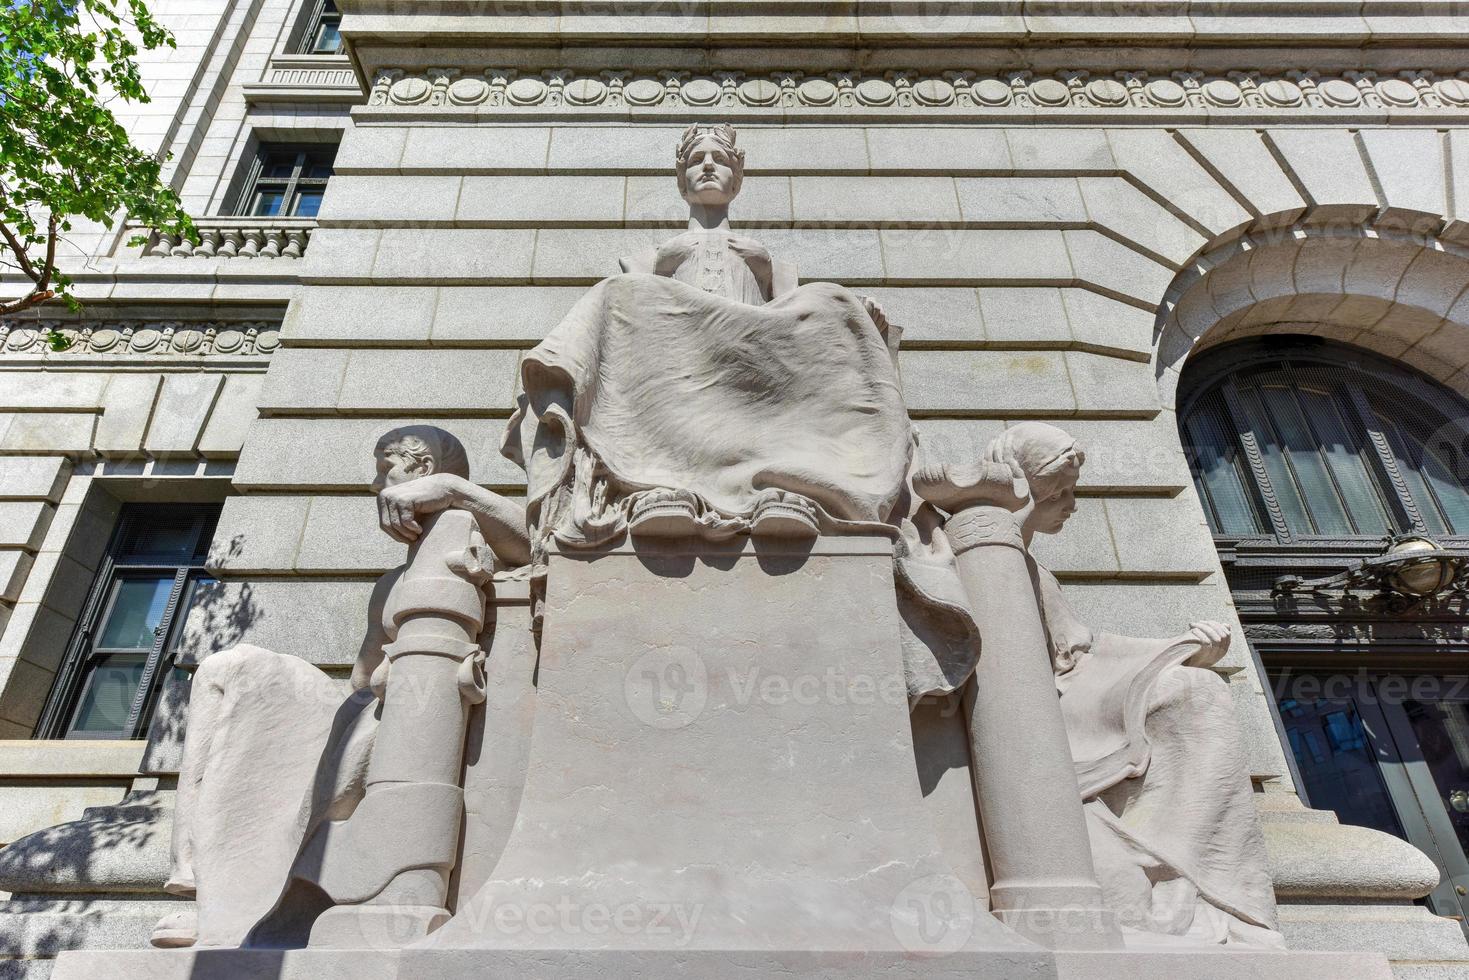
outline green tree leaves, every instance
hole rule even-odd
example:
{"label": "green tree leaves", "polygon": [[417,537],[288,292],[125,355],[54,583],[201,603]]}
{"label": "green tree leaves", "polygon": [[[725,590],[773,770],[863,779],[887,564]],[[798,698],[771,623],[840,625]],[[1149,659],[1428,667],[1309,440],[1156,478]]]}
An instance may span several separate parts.
{"label": "green tree leaves", "polygon": [[135,57],[139,50],[175,45],[172,36],[154,18],[142,0],[0,0],[0,266],[21,272],[32,283],[27,294],[11,301],[0,297],[0,314],[13,313],[57,297],[76,307],[70,292],[71,279],[55,266],[57,243],[79,217],[111,228],[119,211],[153,227],[194,238],[194,228],[174,193],[160,182],[161,161],[135,147],[106,104],[116,98],[139,103],[149,102]]}

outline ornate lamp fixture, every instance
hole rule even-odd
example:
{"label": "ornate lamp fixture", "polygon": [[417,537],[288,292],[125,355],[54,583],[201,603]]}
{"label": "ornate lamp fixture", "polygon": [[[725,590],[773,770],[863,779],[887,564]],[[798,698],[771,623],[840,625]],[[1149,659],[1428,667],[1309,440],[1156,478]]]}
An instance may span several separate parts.
{"label": "ornate lamp fixture", "polygon": [[1469,594],[1469,552],[1449,549],[1430,538],[1417,533],[1390,537],[1382,554],[1362,560],[1355,566],[1332,576],[1309,580],[1293,575],[1280,576],[1272,589],[1275,595],[1346,593],[1363,590],[1417,602],[1445,597],[1452,593],[1462,595]]}

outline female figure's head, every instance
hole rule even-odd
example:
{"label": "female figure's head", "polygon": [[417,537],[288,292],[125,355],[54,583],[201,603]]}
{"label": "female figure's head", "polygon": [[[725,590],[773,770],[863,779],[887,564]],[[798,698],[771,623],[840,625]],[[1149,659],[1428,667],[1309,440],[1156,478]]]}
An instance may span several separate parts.
{"label": "female figure's head", "polygon": [[1033,533],[1057,534],[1075,510],[1075,490],[1085,455],[1074,438],[1057,427],[1039,422],[1024,422],[1008,429],[990,443],[985,457],[988,461],[1017,466],[1024,472],[1035,506],[1027,521],[1026,530]]}
{"label": "female figure's head", "polygon": [[728,124],[705,126],[696,124],[688,128],[681,137],[676,152],[676,174],[680,193],[689,204],[708,208],[726,208],[739,192],[742,183],[745,153],[736,146],[736,131]]}

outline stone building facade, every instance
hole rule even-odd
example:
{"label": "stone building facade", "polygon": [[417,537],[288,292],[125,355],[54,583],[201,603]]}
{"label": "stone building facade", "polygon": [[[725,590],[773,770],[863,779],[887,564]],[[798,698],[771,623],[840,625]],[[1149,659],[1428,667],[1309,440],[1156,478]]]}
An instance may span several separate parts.
{"label": "stone building facade", "polygon": [[[12,899],[0,965],[40,977],[58,946],[143,943],[160,907],[167,817],[189,670],[208,654],[242,642],[298,655],[339,676],[353,663],[375,577],[400,560],[401,547],[375,531],[371,447],[385,430],[423,421],[453,432],[468,449],[476,483],[521,493],[523,474],[498,451],[517,393],[518,363],[589,286],[684,223],[670,174],[677,135],[694,121],[735,123],[749,172],[733,220],[814,279],[860,287],[903,329],[903,394],[930,454],[971,459],[1007,424],[1035,418],[1064,426],[1088,447],[1077,521],[1037,549],[1078,609],[1102,630],[1163,637],[1200,618],[1229,621],[1247,636],[1220,666],[1232,685],[1291,941],[1320,949],[1383,949],[1406,978],[1469,976],[1462,918],[1469,763],[1462,592],[1424,600],[1278,588],[1279,578],[1324,579],[1381,553],[1385,536],[1417,530],[1452,548],[1469,544],[1465,488],[1469,376],[1469,19],[1450,2],[983,3],[474,3],[445,0],[158,0],[179,45],[144,62],[154,100],[127,122],[139,143],[173,156],[167,173],[203,232],[199,245],[120,226],[78,234],[69,245],[82,313],[34,312],[0,324],[0,843],[84,816],[121,829],[115,853],[84,855]],[[1413,852],[1338,827],[1339,819],[1409,839],[1438,866],[1436,887]],[[1408,699],[1383,693],[1396,680],[1423,685]],[[64,352],[44,342],[52,326],[74,341]]]}

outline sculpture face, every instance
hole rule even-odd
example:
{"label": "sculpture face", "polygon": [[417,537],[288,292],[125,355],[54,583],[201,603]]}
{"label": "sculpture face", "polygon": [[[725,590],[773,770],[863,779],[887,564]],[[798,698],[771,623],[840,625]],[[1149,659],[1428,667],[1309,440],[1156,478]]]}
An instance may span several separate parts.
{"label": "sculpture face", "polygon": [[1075,470],[1056,476],[1057,484],[1046,496],[1038,501],[1027,522],[1032,530],[1037,533],[1050,534],[1058,533],[1076,509],[1075,490],[1079,474]]}
{"label": "sculpture face", "polygon": [[725,143],[711,134],[706,134],[697,139],[682,162],[684,197],[689,203],[715,207],[729,204],[736,196],[740,179],[741,162]]}
{"label": "sculpture face", "polygon": [[398,485],[431,473],[433,470],[432,461],[410,451],[402,443],[393,443],[376,452],[377,477],[373,485],[374,492],[384,488]]}

